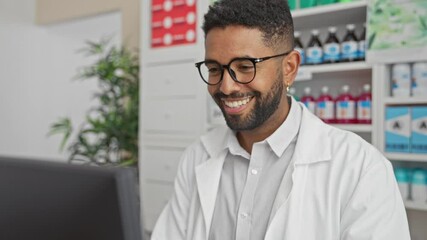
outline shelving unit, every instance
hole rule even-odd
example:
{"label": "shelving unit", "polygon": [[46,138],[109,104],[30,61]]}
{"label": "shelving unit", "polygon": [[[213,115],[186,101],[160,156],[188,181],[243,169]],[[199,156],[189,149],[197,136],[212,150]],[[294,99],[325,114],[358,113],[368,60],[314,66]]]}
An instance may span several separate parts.
{"label": "shelving unit", "polygon": [[328,64],[309,66],[301,66],[298,72],[298,74],[296,80],[297,81],[313,80],[313,75],[318,74],[331,73],[331,74],[335,73],[339,73],[346,72],[346,74],[349,74],[362,71],[371,71],[372,67],[365,62],[351,62],[347,63],[344,63]]}
{"label": "shelving unit", "polygon": [[337,23],[341,23],[345,24],[355,22],[360,22],[366,20],[366,11],[367,1],[363,0],[354,2],[346,3],[338,3],[315,7],[303,9],[299,9],[292,11],[295,29],[303,30],[305,29],[318,28],[327,25],[332,25]]}
{"label": "shelving unit", "polygon": [[393,97],[389,97],[385,98],[384,103],[387,105],[427,105],[427,96],[425,97],[407,97],[405,98],[401,97],[397,98]]}
{"label": "shelving unit", "polygon": [[407,153],[385,153],[385,156],[390,160],[404,161],[415,162],[426,162],[427,164],[427,154],[423,154]]}
{"label": "shelving unit", "polygon": [[373,128],[371,124],[330,124],[333,126],[342,129],[354,132],[361,133],[371,133]]}
{"label": "shelving unit", "polygon": [[419,203],[407,200],[407,201],[404,202],[406,208],[412,210],[414,210],[427,211],[427,202],[425,203]]}

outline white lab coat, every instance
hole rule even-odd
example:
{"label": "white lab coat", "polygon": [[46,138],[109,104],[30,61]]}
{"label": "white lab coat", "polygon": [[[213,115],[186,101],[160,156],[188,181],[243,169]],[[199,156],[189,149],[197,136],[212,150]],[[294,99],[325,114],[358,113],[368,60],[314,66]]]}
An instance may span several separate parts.
{"label": "white lab coat", "polygon": [[[303,111],[299,135],[291,162],[284,176],[275,200],[266,235],[264,240],[405,240],[410,239],[408,225],[404,205],[396,183],[391,164],[378,151],[355,134],[338,129],[325,124],[303,107]],[[182,158],[174,187],[174,194],[159,218],[152,235],[152,240],[207,240],[210,229],[222,167],[227,151],[219,147],[225,139],[227,128],[223,127],[209,133],[187,149]]]}

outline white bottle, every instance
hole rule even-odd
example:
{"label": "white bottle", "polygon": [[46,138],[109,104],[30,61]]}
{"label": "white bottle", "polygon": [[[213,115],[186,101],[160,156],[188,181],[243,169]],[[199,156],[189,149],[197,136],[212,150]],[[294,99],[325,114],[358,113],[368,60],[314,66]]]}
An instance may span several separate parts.
{"label": "white bottle", "polygon": [[412,90],[413,96],[427,96],[427,62],[417,62],[419,63],[414,63],[412,67],[412,81],[413,79],[412,86]]}
{"label": "white bottle", "polygon": [[411,67],[409,63],[401,63],[393,65],[392,70],[392,80],[391,78],[392,95],[394,97],[408,97],[410,96],[411,84]]}
{"label": "white bottle", "polygon": [[414,202],[427,204],[427,175],[426,170],[422,169],[415,169],[412,175],[412,180],[411,193],[412,199]]}

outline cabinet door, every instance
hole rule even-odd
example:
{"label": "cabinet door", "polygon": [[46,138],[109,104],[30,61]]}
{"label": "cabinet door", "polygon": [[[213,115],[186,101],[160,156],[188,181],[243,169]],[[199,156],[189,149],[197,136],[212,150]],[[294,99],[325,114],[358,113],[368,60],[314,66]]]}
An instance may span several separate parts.
{"label": "cabinet door", "polygon": [[144,216],[143,223],[144,227],[147,231],[152,232],[156,222],[161,213],[161,212],[168,202],[172,195],[173,191],[173,184],[161,184],[148,182],[143,184],[141,193],[142,197],[142,215]]}
{"label": "cabinet door", "polygon": [[177,172],[180,157],[184,149],[176,148],[165,148],[145,147],[142,154],[141,159],[141,168],[143,179],[161,181],[173,183]]}
{"label": "cabinet door", "polygon": [[144,73],[144,82],[142,90],[144,94],[143,96],[148,98],[155,97],[183,97],[181,96],[194,97],[197,95],[197,85],[200,85],[202,80],[199,79],[198,71],[194,64],[194,61],[184,61],[178,63],[147,66],[143,69]]}
{"label": "cabinet door", "polygon": [[195,99],[169,99],[165,100],[161,99],[155,99],[151,100],[147,100],[142,110],[143,126],[144,132],[151,133],[163,133],[167,132],[171,134],[197,134],[202,120],[198,114],[199,110],[199,105]]}

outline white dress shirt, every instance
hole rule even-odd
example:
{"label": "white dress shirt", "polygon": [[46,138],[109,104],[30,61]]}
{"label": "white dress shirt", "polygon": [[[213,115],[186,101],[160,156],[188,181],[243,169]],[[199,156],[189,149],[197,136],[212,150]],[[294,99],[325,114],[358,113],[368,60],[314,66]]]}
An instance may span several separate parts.
{"label": "white dress shirt", "polygon": [[241,147],[237,140],[235,132],[229,131],[226,142],[226,146],[228,151],[224,164],[221,176],[210,233],[209,240],[225,240],[229,239],[244,240],[255,240],[264,239],[267,229],[272,209],[275,198],[283,177],[294,152],[301,120],[302,109],[298,104],[294,104],[290,109],[289,113],[286,119],[274,133],[262,142],[254,143],[251,155]]}

